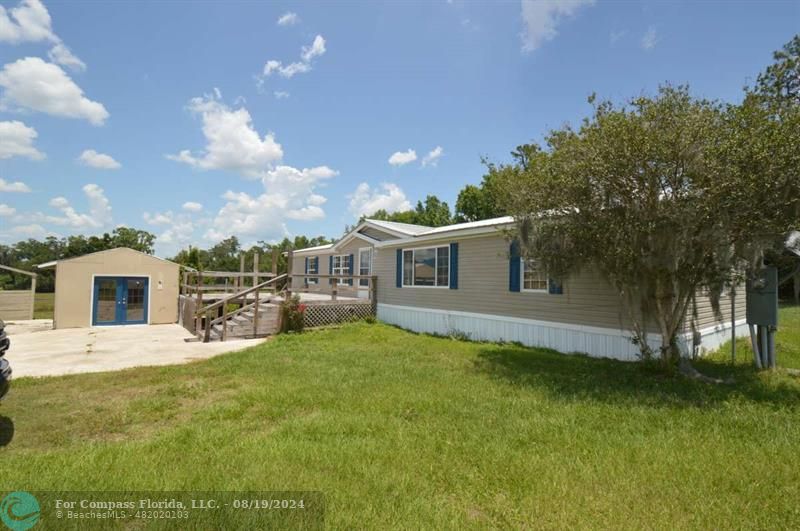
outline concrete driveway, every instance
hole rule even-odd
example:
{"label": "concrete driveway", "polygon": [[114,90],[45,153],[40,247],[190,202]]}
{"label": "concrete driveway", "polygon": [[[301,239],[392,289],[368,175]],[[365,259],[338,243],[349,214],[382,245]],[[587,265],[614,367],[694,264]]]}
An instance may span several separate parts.
{"label": "concrete driveway", "polygon": [[34,376],[47,376],[116,370],[134,367],[179,364],[212,357],[220,354],[239,350],[262,343],[265,339],[259,339],[204,343],[184,341],[194,337],[178,324],[158,325],[140,325],[52,330],[52,322],[47,320],[7,322],[6,330],[12,344],[6,355],[13,370],[13,377]]}

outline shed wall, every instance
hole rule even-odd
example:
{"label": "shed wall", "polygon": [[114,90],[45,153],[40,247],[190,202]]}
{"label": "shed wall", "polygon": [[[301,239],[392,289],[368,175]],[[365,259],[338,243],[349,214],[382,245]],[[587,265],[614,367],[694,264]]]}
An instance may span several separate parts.
{"label": "shed wall", "polygon": [[56,286],[54,328],[71,328],[91,326],[91,314],[94,276],[135,276],[150,277],[149,286],[149,309],[148,316],[150,324],[176,323],[178,314],[179,276],[179,265],[127,249],[115,249],[110,251],[92,254],[68,260],[58,262],[56,268]]}

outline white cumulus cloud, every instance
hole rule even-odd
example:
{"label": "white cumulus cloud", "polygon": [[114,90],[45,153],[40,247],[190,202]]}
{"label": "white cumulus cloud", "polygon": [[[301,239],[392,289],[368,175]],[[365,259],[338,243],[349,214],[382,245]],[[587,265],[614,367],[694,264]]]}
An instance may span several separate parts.
{"label": "white cumulus cloud", "polygon": [[169,225],[173,223],[174,214],[170,211],[163,213],[154,213],[152,214],[148,212],[143,212],[143,218],[145,222],[151,225]]}
{"label": "white cumulus cloud", "polygon": [[390,165],[397,166],[401,166],[410,163],[418,159],[415,150],[409,148],[407,151],[403,152],[399,151],[394,153],[389,157],[388,162]]}
{"label": "white cumulus cloud", "polygon": [[284,65],[282,61],[272,59],[267,61],[263,69],[263,75],[257,79],[259,84],[263,84],[265,78],[275,74],[288,79],[298,74],[308,72],[312,70],[312,60],[326,53],[326,41],[321,35],[317,35],[310,46],[303,46],[301,50],[301,60]]}
{"label": "white cumulus cloud", "polygon": [[354,192],[350,195],[349,210],[357,219],[364,215],[369,216],[382,209],[390,213],[399,211],[403,211],[411,209],[411,204],[408,200],[405,194],[396,184],[388,183],[381,184],[379,188],[373,189],[365,182],[358,185]]}
{"label": "white cumulus cloud", "polygon": [[44,154],[35,148],[33,144],[38,135],[35,129],[26,125],[19,121],[2,121],[0,124],[0,159],[7,159],[16,156],[20,156],[35,160],[39,160],[44,158]]}
{"label": "white cumulus cloud", "polygon": [[51,61],[78,71],[82,71],[86,70],[86,66],[84,62],[74,55],[68,47],[62,43],[58,43],[48,51],[48,56]]}
{"label": "white cumulus cloud", "polygon": [[321,206],[326,202],[326,198],[315,191],[323,182],[339,174],[327,166],[300,169],[289,166],[281,165],[267,172],[262,179],[264,193],[255,196],[244,192],[227,191],[222,197],[227,202],[218,212],[205,236],[211,240],[220,240],[231,235],[257,237],[270,240],[285,236],[288,232],[285,223],[286,219],[307,221],[324,218],[325,213]]}
{"label": "white cumulus cloud", "polygon": [[48,234],[45,228],[39,224],[27,224],[25,225],[18,225],[11,228],[11,232],[18,236],[23,237],[40,239]]}
{"label": "white cumulus cloud", "polygon": [[16,213],[16,209],[5,204],[0,203],[0,217],[8,217],[12,216]]}
{"label": "white cumulus cloud", "polygon": [[121,168],[121,164],[110,156],[106,154],[99,153],[92,149],[87,149],[82,152],[78,159],[83,164],[87,166],[99,169],[114,170]]}
{"label": "white cumulus cloud", "polygon": [[300,22],[300,18],[296,13],[292,12],[287,12],[277,19],[277,24],[281,26],[289,26],[294,25]]}
{"label": "white cumulus cloud", "polygon": [[86,66],[78,57],[74,55],[58,36],[53,31],[51,17],[45,6],[38,0],[22,0],[17,6],[9,9],[0,6],[0,41],[15,44],[26,42],[48,42],[54,45],[48,53],[48,55],[52,61],[76,70],[85,70]]}
{"label": "white cumulus cloud", "polygon": [[176,154],[166,156],[171,160],[182,162],[203,170],[228,170],[237,172],[249,178],[263,177],[268,169],[283,156],[282,146],[275,141],[273,133],[267,133],[262,137],[254,128],[251,116],[245,107],[233,110],[219,100],[217,95],[193,98],[188,105],[189,111],[201,117],[203,123],[202,130],[206,140],[205,150],[195,155],[189,150],[183,150]]}
{"label": "white cumulus cloud", "polygon": [[443,154],[443,149],[441,146],[437,146],[426,155],[422,160],[422,166],[436,166],[439,160]]}
{"label": "white cumulus cloud", "polygon": [[28,193],[32,190],[24,183],[20,181],[12,182],[7,181],[0,177],[0,192],[13,193]]}
{"label": "white cumulus cloud", "polygon": [[547,41],[554,39],[558,34],[557,27],[564,18],[574,16],[581,8],[593,5],[596,0],[521,0],[521,6],[524,29],[521,35],[523,52],[531,52],[537,49]]}
{"label": "white cumulus cloud", "polygon": [[197,202],[189,201],[185,202],[182,206],[183,210],[191,212],[198,212],[202,210],[203,209],[203,205]]}
{"label": "white cumulus cloud", "polygon": [[97,229],[110,225],[112,218],[112,209],[103,189],[95,184],[87,184],[82,188],[90,209],[85,213],[78,212],[65,197],[55,197],[49,202],[50,206],[61,212],[61,216],[46,215],[38,216],[45,222],[57,225],[69,227],[76,229]]}
{"label": "white cumulus cloud", "polygon": [[643,36],[641,40],[641,46],[644,50],[648,51],[654,48],[658,42],[658,37],[657,32],[655,26],[650,26],[646,32]]}
{"label": "white cumulus cloud", "polygon": [[45,61],[37,57],[27,57],[5,65],[0,73],[0,85],[5,89],[1,102],[6,107],[14,105],[57,116],[72,118],[85,119],[94,125],[103,125],[109,114],[102,104],[85,97],[83,92],[59,66]]}

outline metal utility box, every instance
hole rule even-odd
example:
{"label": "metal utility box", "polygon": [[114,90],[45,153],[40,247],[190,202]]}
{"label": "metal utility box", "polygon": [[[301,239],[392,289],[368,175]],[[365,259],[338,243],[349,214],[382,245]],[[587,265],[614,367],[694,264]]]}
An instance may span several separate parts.
{"label": "metal utility box", "polygon": [[746,314],[747,322],[754,325],[778,327],[778,272],[776,267],[768,267],[755,271],[753,276],[747,279],[746,288]]}

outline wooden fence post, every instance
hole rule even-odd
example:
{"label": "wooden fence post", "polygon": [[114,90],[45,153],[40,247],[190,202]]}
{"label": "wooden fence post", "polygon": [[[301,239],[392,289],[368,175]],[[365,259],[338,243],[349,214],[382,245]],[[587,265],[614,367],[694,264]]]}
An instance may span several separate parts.
{"label": "wooden fence post", "polygon": [[287,252],[287,268],[286,291],[286,296],[287,300],[291,297],[293,285],[293,250],[290,248]]}
{"label": "wooden fence post", "polygon": [[[202,285],[202,272],[198,271],[196,275],[196,305],[195,309],[196,311],[200,310],[203,306],[202,300],[203,298]],[[202,316],[197,316],[195,320],[195,333],[199,334],[203,328],[201,326],[202,322]]]}
{"label": "wooden fence post", "polygon": [[[258,332],[258,324],[260,307],[259,306],[259,293],[260,289],[256,289],[254,293],[254,306],[253,329],[254,336],[257,336]],[[259,279],[258,275],[259,271],[259,255],[257,251],[254,254],[254,262],[253,266],[254,270],[253,285],[255,288],[259,283]],[[242,303],[246,304],[246,296]]]}
{"label": "wooden fence post", "polygon": [[31,294],[30,317],[31,321],[34,319],[35,311],[34,312],[35,304],[36,288],[37,282],[37,278],[35,275],[31,277]]}
{"label": "wooden fence post", "polygon": [[236,283],[238,288],[236,291],[242,291],[244,283],[245,261],[245,254],[241,252],[240,257],[240,275],[237,279]]}

